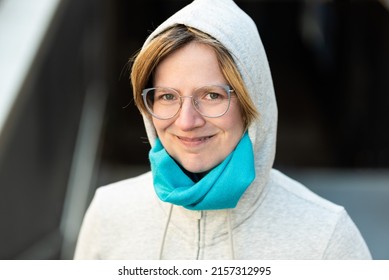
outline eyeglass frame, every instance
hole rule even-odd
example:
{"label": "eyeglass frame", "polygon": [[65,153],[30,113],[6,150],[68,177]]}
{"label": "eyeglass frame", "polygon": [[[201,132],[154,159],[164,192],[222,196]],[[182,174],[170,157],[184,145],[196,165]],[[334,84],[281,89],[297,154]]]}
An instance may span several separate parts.
{"label": "eyeglass frame", "polygon": [[[214,87],[212,86],[220,87],[224,89],[228,96],[228,102],[226,110],[223,113],[216,116],[207,116],[200,112],[195,103],[195,100],[193,99],[194,95],[186,96],[182,96],[179,91],[173,88],[167,87],[155,87],[143,89],[141,95],[142,95],[144,104],[148,112],[154,117],[160,120],[169,120],[177,116],[181,110],[182,108],[183,102],[183,98],[191,98],[192,100],[192,104],[196,111],[202,116],[208,118],[216,118],[224,116],[229,110],[231,101],[231,95],[235,90],[229,85],[207,85],[198,88],[194,90],[194,92],[198,90],[199,89],[206,87]],[[167,118],[161,118],[161,117],[154,114],[149,106],[146,98],[148,92],[160,88],[162,88],[172,90],[177,93],[178,93],[180,99],[179,108],[176,113],[172,116]]]}

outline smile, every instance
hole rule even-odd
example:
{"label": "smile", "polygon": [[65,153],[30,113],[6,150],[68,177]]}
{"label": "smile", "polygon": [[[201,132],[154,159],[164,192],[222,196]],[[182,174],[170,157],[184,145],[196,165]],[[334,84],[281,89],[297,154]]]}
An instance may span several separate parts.
{"label": "smile", "polygon": [[213,135],[209,136],[197,137],[187,137],[177,136],[178,139],[185,145],[193,146],[200,145],[207,142],[212,138],[215,136]]}

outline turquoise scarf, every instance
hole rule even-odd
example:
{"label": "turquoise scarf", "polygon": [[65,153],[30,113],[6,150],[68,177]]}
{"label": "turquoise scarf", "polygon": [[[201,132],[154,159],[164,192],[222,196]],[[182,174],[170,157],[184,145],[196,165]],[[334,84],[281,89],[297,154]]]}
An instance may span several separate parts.
{"label": "turquoise scarf", "polygon": [[154,182],[154,188],[159,198],[163,201],[182,206],[191,210],[214,210],[219,209],[234,208],[242,195],[255,178],[254,158],[252,145],[247,132],[246,132],[234,150],[229,154],[225,160],[210,171],[203,177],[198,182],[194,182],[181,168],[167,152],[162,145],[159,139],[157,139],[155,145],[150,151],[149,155]]}

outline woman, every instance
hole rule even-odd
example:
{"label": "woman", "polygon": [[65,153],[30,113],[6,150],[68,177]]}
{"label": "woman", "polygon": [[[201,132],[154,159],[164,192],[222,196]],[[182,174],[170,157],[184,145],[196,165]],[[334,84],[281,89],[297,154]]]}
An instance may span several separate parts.
{"label": "woman", "polygon": [[315,195],[303,186],[272,168],[275,152],[277,110],[271,76],[266,56],[255,25],[251,19],[231,0],[213,1],[197,0],[175,14],[161,25],[150,35],[134,62],[131,76],[135,101],[143,116],[148,137],[152,148],[150,152],[151,172],[98,189],[84,220],[76,251],[76,258],[95,259],[333,259],[370,259],[370,253],[362,237],[344,209]]}

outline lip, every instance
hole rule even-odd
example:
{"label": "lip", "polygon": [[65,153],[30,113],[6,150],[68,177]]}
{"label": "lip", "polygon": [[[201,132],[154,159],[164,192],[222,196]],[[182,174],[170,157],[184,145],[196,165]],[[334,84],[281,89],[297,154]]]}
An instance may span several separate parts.
{"label": "lip", "polygon": [[177,138],[180,142],[186,146],[191,147],[196,147],[206,143],[216,135],[209,135],[207,136],[191,137],[181,136],[177,136]]}

